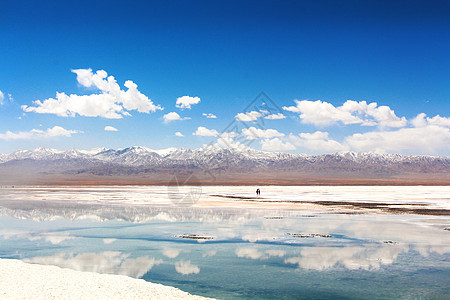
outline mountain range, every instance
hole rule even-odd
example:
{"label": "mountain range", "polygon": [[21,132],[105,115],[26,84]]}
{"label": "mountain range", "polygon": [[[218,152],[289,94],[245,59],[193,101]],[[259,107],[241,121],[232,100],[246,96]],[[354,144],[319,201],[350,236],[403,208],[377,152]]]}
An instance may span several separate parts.
{"label": "mountain range", "polygon": [[160,150],[153,150],[145,147],[136,146],[120,149],[97,148],[90,150],[71,149],[64,151],[45,148],[39,148],[32,150],[21,150],[6,154],[0,154],[0,184],[85,184],[165,184],[175,175],[182,179],[194,177],[199,182],[190,182],[195,184],[358,184],[450,184],[450,158],[434,156],[344,152],[320,155],[294,154],[282,152],[268,152],[251,149],[225,149],[212,146],[196,149],[171,148]]}

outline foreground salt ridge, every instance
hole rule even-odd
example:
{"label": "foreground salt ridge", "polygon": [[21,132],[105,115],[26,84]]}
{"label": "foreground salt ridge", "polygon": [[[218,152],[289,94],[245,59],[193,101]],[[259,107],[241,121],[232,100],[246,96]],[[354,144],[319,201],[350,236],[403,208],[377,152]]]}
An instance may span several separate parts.
{"label": "foreground salt ridge", "polygon": [[19,260],[7,259],[0,259],[0,298],[3,299],[209,299],[199,296],[192,295],[176,288],[148,282],[142,280],[120,275],[101,274],[90,272],[83,272],[60,268],[55,266],[48,266],[25,263]]}

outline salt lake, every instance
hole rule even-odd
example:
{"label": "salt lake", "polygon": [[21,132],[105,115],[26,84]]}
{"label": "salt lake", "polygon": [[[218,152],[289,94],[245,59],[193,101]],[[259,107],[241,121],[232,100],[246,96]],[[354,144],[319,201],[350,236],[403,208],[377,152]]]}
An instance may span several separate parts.
{"label": "salt lake", "polygon": [[356,187],[316,187],[312,186],[296,187],[263,186],[260,198],[255,195],[256,187],[242,186],[167,187],[163,186],[73,186],[65,187],[17,186],[0,188],[0,258],[17,259],[36,264],[54,265],[75,270],[112,274],[119,274],[176,287],[193,294],[223,299],[244,298],[248,299],[275,298],[287,299],[300,298],[446,298],[450,293],[450,187],[431,186],[401,187],[370,186]]}

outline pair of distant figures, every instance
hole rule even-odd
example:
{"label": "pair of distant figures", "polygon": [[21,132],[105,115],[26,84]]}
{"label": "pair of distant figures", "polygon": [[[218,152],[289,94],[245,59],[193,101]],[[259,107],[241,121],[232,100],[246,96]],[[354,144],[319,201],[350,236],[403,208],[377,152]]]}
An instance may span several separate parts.
{"label": "pair of distant figures", "polygon": [[256,191],[256,195],[259,196],[260,196],[260,191],[259,187]]}

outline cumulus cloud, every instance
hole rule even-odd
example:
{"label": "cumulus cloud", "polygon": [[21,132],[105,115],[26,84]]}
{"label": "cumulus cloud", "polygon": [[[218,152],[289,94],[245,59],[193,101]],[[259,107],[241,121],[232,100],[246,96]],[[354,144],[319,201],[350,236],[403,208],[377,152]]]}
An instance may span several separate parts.
{"label": "cumulus cloud", "polygon": [[114,127],[110,126],[105,126],[104,130],[107,131],[117,131],[119,130]]}
{"label": "cumulus cloud", "polygon": [[8,130],[6,133],[0,133],[0,139],[7,140],[33,139],[38,139],[56,137],[61,136],[66,137],[70,137],[74,134],[78,133],[82,133],[82,131],[72,130],[67,130],[62,127],[58,126],[54,126],[53,128],[49,128],[46,130],[37,129],[33,129],[29,131],[23,131],[15,133]]}
{"label": "cumulus cloud", "polygon": [[271,114],[264,117],[266,119],[274,120],[279,119],[284,119],[287,117],[285,116],[281,113],[277,113],[279,114]]}
{"label": "cumulus cloud", "polygon": [[197,274],[200,272],[200,268],[199,267],[194,265],[188,260],[189,261],[179,261],[175,263],[175,267],[176,271],[177,272],[184,275],[193,274]]}
{"label": "cumulus cloud", "polygon": [[218,134],[217,130],[213,129],[209,129],[205,127],[201,126],[199,126],[196,131],[196,132],[193,133],[193,135],[200,136],[218,136]]}
{"label": "cumulus cloud", "polygon": [[211,113],[202,113],[204,114],[201,114],[207,118],[217,118],[217,116]]}
{"label": "cumulus cloud", "polygon": [[281,141],[278,137],[273,139],[265,139],[260,142],[261,144],[261,149],[265,151],[286,151],[295,150],[296,148],[294,145],[289,142],[285,142]]}
{"label": "cumulus cloud", "polygon": [[155,105],[147,96],[143,94],[137,89],[137,85],[132,80],[127,80],[124,85],[127,89],[126,91],[121,89],[113,76],[108,76],[107,72],[103,70],[99,70],[94,74],[91,69],[77,69],[71,71],[77,75],[77,80],[80,85],[89,88],[96,88],[100,93],[87,95],[78,95],[74,94],[68,95],[63,92],[56,92],[56,98],[49,98],[43,101],[37,100],[33,102],[35,106],[22,105],[22,109],[26,112],[44,113],[67,117],[74,117],[77,115],[89,117],[101,117],[113,119],[119,119],[125,116],[131,116],[128,111],[136,110],[141,113],[148,113],[163,109],[159,105]]}
{"label": "cumulus cloud", "polygon": [[406,153],[404,154],[419,153],[435,154],[441,151],[450,150],[450,128],[442,126],[432,125],[437,123],[445,125],[446,118],[425,118],[425,115],[420,115],[410,122],[417,127],[406,128],[402,128],[395,130],[384,130],[372,131],[364,133],[356,133],[346,137],[343,141],[340,142],[330,138],[328,132],[317,131],[313,133],[301,133],[297,135],[290,134],[288,138],[291,143],[297,147],[306,149],[315,152],[326,153],[344,151],[387,153]]}
{"label": "cumulus cloud", "polygon": [[429,125],[433,125],[445,127],[450,127],[450,118],[446,117],[442,117],[438,115],[432,118],[427,118],[428,123]]}
{"label": "cumulus cloud", "polygon": [[163,117],[165,123],[172,122],[170,121],[182,120],[186,120],[191,118],[187,117],[182,118],[178,113],[174,112],[172,112],[165,114]]}
{"label": "cumulus cloud", "polygon": [[347,146],[344,145],[330,138],[328,132],[317,131],[313,133],[301,133],[298,135],[292,135],[294,134],[289,135],[289,139],[295,146],[305,148],[312,151],[329,152],[335,152],[347,150]]}
{"label": "cumulus cloud", "polygon": [[181,132],[177,132],[176,131],[175,136],[179,137],[183,137],[184,136]]}
{"label": "cumulus cloud", "polygon": [[411,124],[415,127],[424,127],[428,125],[432,125],[446,127],[450,127],[450,118],[442,117],[440,115],[436,115],[436,116],[432,118],[426,117],[426,113],[419,113],[411,122]]}
{"label": "cumulus cloud", "polygon": [[341,123],[346,125],[353,124],[360,124],[364,126],[373,126],[378,125],[381,127],[403,127],[407,125],[407,121],[405,117],[400,118],[396,116],[394,111],[387,106],[379,106],[374,102],[369,104],[365,101],[360,101],[360,102],[349,100],[345,102],[342,106],[336,107],[333,104],[319,100],[315,101],[301,100],[303,101],[295,100],[296,106],[283,107],[284,110],[298,113],[301,120],[305,123],[321,126],[325,126],[337,123]]}
{"label": "cumulus cloud", "polygon": [[228,149],[232,149],[236,151],[245,151],[250,150],[250,147],[233,139],[239,135],[235,132],[225,132],[220,134],[216,144],[215,144],[211,146],[211,150],[213,150],[217,148]]}
{"label": "cumulus cloud", "polygon": [[199,103],[200,102],[200,98],[198,97],[182,96],[182,97],[177,98],[176,103],[176,107],[179,108],[183,109],[188,108],[186,109],[191,109],[191,105],[194,105]]}
{"label": "cumulus cloud", "polygon": [[252,139],[267,138],[280,137],[284,136],[284,134],[277,131],[278,130],[272,129],[261,129],[253,127],[248,127],[250,128],[246,128],[242,129],[242,133],[250,140]]}
{"label": "cumulus cloud", "polygon": [[95,253],[84,253],[76,255],[72,253],[59,253],[52,256],[48,256],[34,257],[23,261],[46,265],[55,265],[63,268],[67,268],[79,271],[112,274],[125,275],[130,277],[139,278],[148,272],[154,265],[158,265],[162,263],[162,260],[157,260],[147,256],[138,257],[134,259],[128,258],[130,254],[122,254],[121,252],[113,251],[105,251],[107,252]]}
{"label": "cumulus cloud", "polygon": [[[378,131],[363,133],[356,133],[346,138],[345,141],[353,151],[357,151],[386,153],[387,152],[408,152],[419,151],[427,153],[436,153],[440,150],[450,150],[450,129],[446,127],[442,127],[433,125],[426,125],[422,127],[410,128],[404,128],[394,131]],[[416,125],[420,122],[416,120]]]}
{"label": "cumulus cloud", "polygon": [[236,120],[245,122],[254,121],[263,116],[264,115],[260,112],[256,111],[252,111],[250,112],[242,113],[238,113],[235,117]]}

